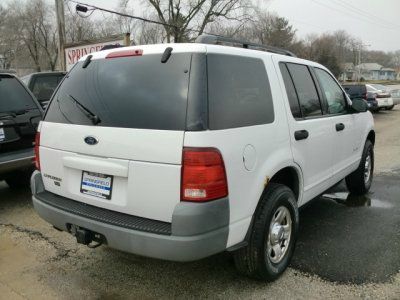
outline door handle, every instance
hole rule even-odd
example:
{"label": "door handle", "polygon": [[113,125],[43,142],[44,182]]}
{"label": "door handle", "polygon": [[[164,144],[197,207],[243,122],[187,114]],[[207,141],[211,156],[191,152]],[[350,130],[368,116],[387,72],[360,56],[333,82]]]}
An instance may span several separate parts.
{"label": "door handle", "polygon": [[300,140],[307,139],[309,135],[308,131],[306,130],[298,130],[300,131],[295,131],[295,135],[294,133],[295,140]]}
{"label": "door handle", "polygon": [[339,123],[337,124],[336,125],[336,131],[341,131],[345,129],[345,125],[343,123]]}

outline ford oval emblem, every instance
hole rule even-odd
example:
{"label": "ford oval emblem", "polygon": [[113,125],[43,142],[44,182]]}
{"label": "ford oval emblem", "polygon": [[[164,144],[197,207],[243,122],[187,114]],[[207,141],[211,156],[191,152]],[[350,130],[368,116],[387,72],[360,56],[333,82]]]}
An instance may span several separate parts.
{"label": "ford oval emblem", "polygon": [[88,136],[84,138],[85,143],[89,145],[95,145],[99,142],[98,141],[95,137],[91,136]]}

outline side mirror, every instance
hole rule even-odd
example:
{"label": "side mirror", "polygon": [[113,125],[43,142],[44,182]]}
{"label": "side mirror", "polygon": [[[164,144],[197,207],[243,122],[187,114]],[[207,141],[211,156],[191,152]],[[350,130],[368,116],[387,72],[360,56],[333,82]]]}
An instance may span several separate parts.
{"label": "side mirror", "polygon": [[357,113],[366,112],[368,110],[368,106],[365,100],[363,99],[357,98],[352,100],[352,104],[351,106],[354,112]]}

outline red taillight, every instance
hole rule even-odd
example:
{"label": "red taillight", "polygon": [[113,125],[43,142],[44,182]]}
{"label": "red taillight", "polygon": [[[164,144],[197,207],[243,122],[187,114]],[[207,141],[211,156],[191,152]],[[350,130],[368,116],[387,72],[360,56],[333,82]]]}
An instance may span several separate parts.
{"label": "red taillight", "polygon": [[363,95],[363,99],[367,100],[367,93],[364,93]]}
{"label": "red taillight", "polygon": [[220,152],[214,148],[183,148],[182,171],[181,194],[181,201],[189,201],[202,202],[216,199],[224,197],[228,195],[228,187],[224,163]]}
{"label": "red taillight", "polygon": [[140,56],[143,54],[143,50],[141,49],[133,49],[135,50],[129,49],[131,50],[123,50],[112,52],[111,51],[108,55],[107,53],[106,59],[113,58],[125,57],[134,56]]}
{"label": "red taillight", "polygon": [[36,169],[39,170],[40,170],[40,158],[39,154],[40,138],[40,132],[37,132],[35,138],[34,152],[35,156],[34,160]]}

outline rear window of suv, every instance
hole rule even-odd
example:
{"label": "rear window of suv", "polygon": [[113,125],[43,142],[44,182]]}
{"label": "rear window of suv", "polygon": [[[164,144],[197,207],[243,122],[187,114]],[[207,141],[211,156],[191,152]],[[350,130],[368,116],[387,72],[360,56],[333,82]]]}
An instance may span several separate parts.
{"label": "rear window of suv", "polygon": [[11,112],[23,110],[38,109],[31,96],[23,85],[15,78],[13,76],[0,74],[0,112]]}
{"label": "rear window of suv", "polygon": [[67,76],[55,94],[46,114],[45,120],[51,122],[85,125],[93,125],[92,120],[87,117],[88,111],[100,119],[98,126],[166,130],[185,130],[191,53],[173,53],[166,63],[161,63],[161,54],[157,54],[129,57],[123,57],[107,59],[92,60],[86,68],[82,68],[83,62],[79,62]]}

